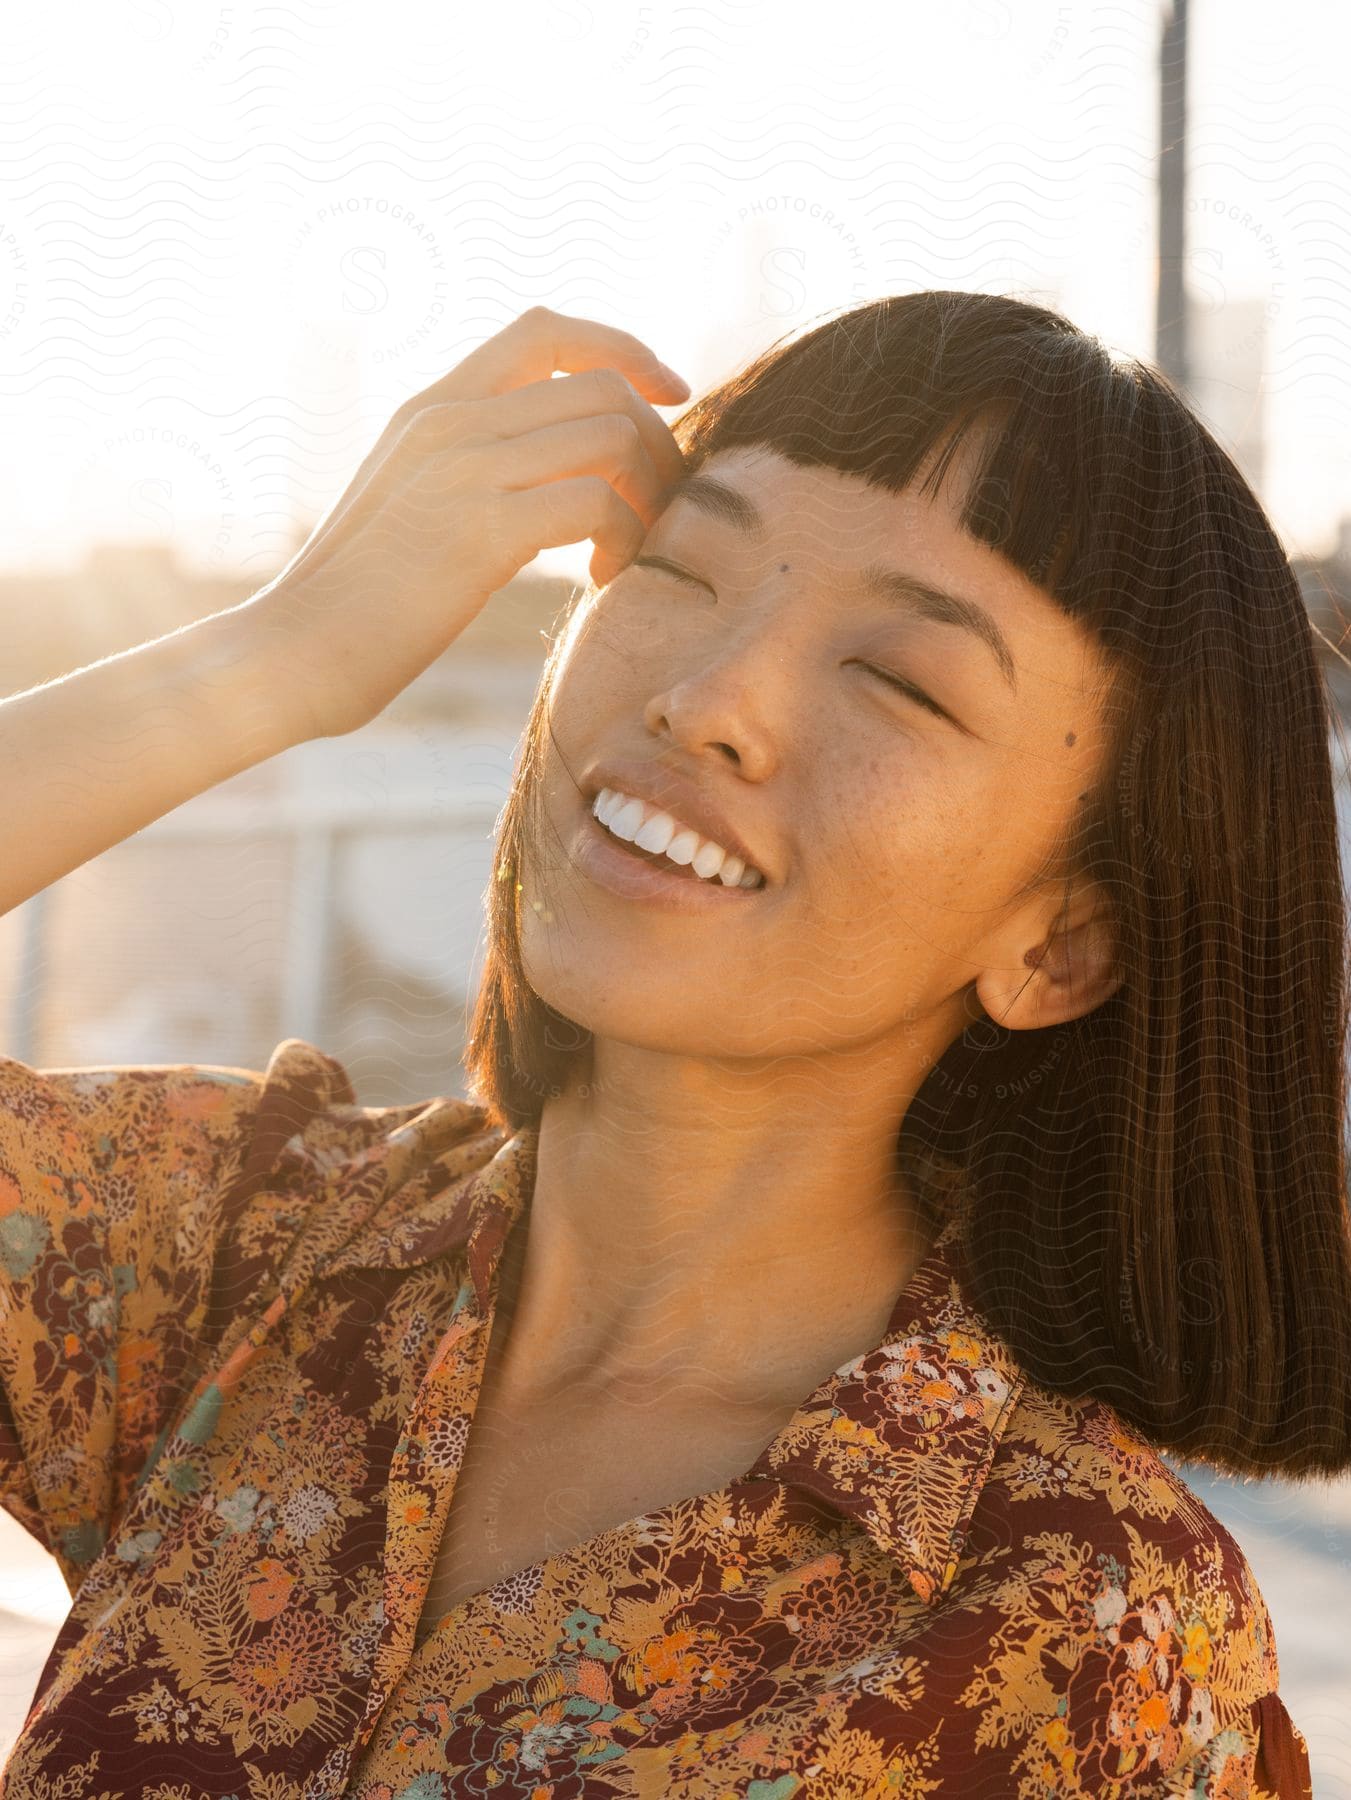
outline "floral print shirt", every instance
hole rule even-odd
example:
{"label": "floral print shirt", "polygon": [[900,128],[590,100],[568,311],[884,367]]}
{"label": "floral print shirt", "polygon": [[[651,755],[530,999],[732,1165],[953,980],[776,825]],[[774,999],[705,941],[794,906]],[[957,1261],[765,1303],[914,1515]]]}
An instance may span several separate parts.
{"label": "floral print shirt", "polygon": [[1167,1795],[1232,1800],[1309,1795],[1307,1753],[1280,1700],[1272,1621],[1239,1546],[1172,1469],[1106,1405],[1039,1387],[962,1295],[960,1230],[955,1210],[897,1300],[884,1338],[823,1380],[742,1476],[720,1489],[655,1510],[518,1572],[452,1609],[419,1645],[417,1621],[475,1409],[504,1241],[531,1199],[537,1134],[485,1128],[483,1109],[460,1099],[361,1107],[341,1063],[289,1038],[261,1072],[187,1066],[41,1071],[0,1058],[0,1474],[7,1508],[57,1556],[75,1598],[0,1786],[8,1800],[769,1800]]}

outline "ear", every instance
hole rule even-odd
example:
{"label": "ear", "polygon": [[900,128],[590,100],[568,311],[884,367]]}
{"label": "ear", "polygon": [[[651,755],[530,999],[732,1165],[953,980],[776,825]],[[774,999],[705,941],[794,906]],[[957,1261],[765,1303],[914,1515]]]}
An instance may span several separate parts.
{"label": "ear", "polygon": [[1119,989],[1122,979],[1116,968],[1116,935],[1109,905],[1101,888],[1091,883],[1074,894],[1068,907],[1029,921],[1025,915],[1021,935],[1016,930],[1002,937],[1006,950],[998,966],[991,964],[976,978],[976,995],[990,1018],[1011,1030],[1045,1028],[1087,1015]]}

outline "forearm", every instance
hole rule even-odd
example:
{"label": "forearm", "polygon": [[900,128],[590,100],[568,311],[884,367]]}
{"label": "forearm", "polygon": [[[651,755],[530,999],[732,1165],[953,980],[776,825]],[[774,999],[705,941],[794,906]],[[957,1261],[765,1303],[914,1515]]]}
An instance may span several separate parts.
{"label": "forearm", "polygon": [[294,682],[288,679],[274,620],[255,599],[0,702],[0,914],[12,908],[201,792],[305,739]]}

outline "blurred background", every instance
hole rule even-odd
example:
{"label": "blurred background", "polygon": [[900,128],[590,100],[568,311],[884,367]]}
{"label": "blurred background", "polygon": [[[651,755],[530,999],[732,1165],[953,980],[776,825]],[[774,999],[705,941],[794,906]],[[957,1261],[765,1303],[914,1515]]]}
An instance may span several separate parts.
{"label": "blurred background", "polygon": [[[940,286],[1005,293],[1057,307],[1113,347],[1157,361],[1184,388],[1262,496],[1298,571],[1340,710],[1351,708],[1342,641],[1351,570],[1351,14],[1318,0],[1053,5],[1045,0],[861,0],[831,13],[790,0],[716,0],[659,7],[630,0],[508,0],[497,12],[410,0],[53,0],[0,15],[0,690],[11,694],[238,602],[273,576],[332,500],[396,406],[532,303],[594,317],[637,332],[700,390],[820,313],[887,294]],[[551,627],[586,568],[589,545],[546,554],[496,599],[452,650],[362,733],[302,746],[204,795],[0,919],[2,1050],[38,1066],[189,1062],[261,1068],[280,1039],[300,1035],[338,1055],[369,1105],[464,1092],[459,1061],[479,969],[493,831]],[[1309,1740],[1319,1800],[1351,1798],[1351,1484],[1230,1483],[1181,1467],[1247,1552],[1275,1620],[1286,1704]],[[16,1732],[66,1600],[53,1564],[0,1514],[0,1757]]]}

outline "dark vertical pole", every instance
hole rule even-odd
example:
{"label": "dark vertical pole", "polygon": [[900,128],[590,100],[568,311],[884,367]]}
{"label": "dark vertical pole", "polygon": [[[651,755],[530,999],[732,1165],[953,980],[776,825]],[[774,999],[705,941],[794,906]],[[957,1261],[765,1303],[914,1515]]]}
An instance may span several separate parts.
{"label": "dark vertical pole", "polygon": [[1190,374],[1184,270],[1185,248],[1187,0],[1165,0],[1168,10],[1162,34],[1160,57],[1160,144],[1158,190],[1158,253],[1155,361],[1178,388],[1186,389]]}

